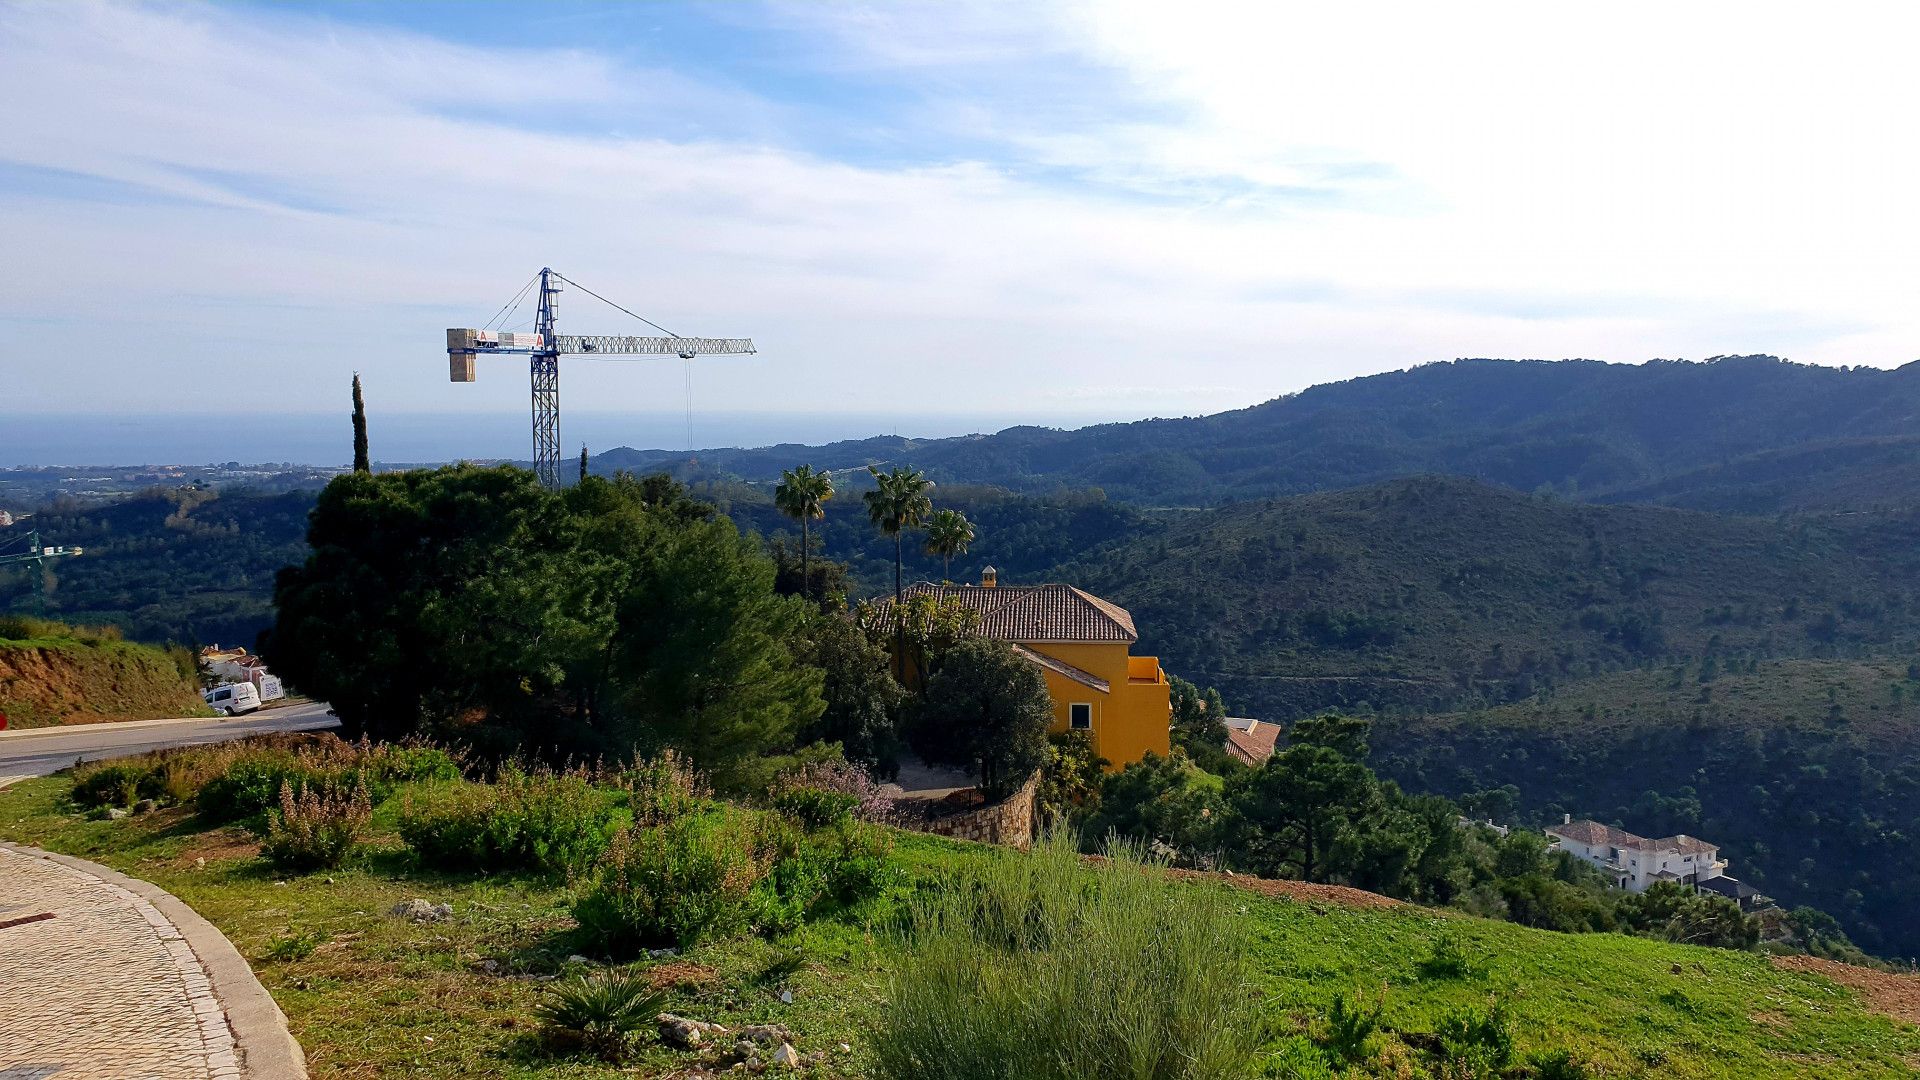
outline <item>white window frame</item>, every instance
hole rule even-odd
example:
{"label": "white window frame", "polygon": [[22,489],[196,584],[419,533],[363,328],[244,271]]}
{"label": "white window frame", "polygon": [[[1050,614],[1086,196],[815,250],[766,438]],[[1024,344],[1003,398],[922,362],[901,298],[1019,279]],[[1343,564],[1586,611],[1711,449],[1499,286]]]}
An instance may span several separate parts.
{"label": "white window frame", "polygon": [[[1093,726],[1093,702],[1071,702],[1069,706],[1069,730],[1091,730]],[[1074,722],[1076,710],[1085,708],[1086,722],[1084,726],[1079,725]]]}

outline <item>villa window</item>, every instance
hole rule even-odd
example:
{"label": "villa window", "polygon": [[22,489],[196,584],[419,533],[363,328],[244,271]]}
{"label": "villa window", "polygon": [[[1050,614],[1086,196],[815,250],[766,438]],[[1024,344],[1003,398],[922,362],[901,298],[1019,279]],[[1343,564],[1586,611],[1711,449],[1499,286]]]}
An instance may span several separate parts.
{"label": "villa window", "polygon": [[1070,728],[1077,730],[1087,730],[1091,728],[1092,705],[1088,703],[1071,703],[1070,708]]}

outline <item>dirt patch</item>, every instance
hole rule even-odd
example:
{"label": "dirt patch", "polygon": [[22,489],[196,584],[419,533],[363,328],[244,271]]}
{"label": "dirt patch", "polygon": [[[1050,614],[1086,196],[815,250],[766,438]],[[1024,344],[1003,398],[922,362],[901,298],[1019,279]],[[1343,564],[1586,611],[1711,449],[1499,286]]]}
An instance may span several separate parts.
{"label": "dirt patch", "polygon": [[718,982],[718,975],[715,969],[702,964],[685,961],[670,961],[649,969],[647,975],[652,988],[658,990],[672,989],[695,990],[710,986]]}
{"label": "dirt patch", "polygon": [[1266,879],[1244,875],[1182,870],[1173,870],[1171,875],[1180,880],[1213,880],[1270,898],[1283,898],[1308,903],[1325,903],[1360,909],[1384,909],[1404,906],[1403,902],[1381,895],[1349,887],[1319,884],[1289,880]]}
{"label": "dirt patch", "polygon": [[[1267,879],[1248,875],[1180,869],[1172,869],[1167,872],[1174,880],[1219,882],[1269,898],[1283,898],[1305,903],[1324,903],[1359,909],[1386,909],[1406,906],[1403,902],[1386,896],[1348,887],[1279,879]],[[1082,861],[1089,865],[1104,865],[1107,859],[1098,855],[1082,855]]]}
{"label": "dirt patch", "polygon": [[260,843],[241,830],[221,829],[200,836],[170,862],[173,867],[184,869],[197,867],[199,859],[204,859],[207,865],[256,857],[260,854]]}
{"label": "dirt patch", "polygon": [[1867,1009],[1911,1024],[1920,1024],[1920,976],[1879,971],[1812,956],[1776,956],[1771,959],[1775,965],[1786,970],[1812,972],[1859,992]]}

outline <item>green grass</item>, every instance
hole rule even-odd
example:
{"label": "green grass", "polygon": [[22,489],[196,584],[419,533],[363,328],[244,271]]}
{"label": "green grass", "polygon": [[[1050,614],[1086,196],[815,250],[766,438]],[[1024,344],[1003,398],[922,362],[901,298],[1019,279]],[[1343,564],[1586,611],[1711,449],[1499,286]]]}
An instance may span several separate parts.
{"label": "green grass", "polygon": [[[245,832],[203,826],[181,810],[97,823],[68,812],[64,780],[50,777],[0,792],[0,836],[95,860],[170,889],[221,928],[251,962],[288,1017],[317,1078],[401,1075],[532,1077],[663,1075],[691,1061],[650,1041],[626,1074],[585,1059],[549,1059],[539,1048],[535,1010],[550,976],[564,971],[573,945],[566,887],[546,879],[436,875],[415,870],[390,845],[340,870],[282,878],[253,855]],[[1671,945],[1613,935],[1561,935],[1414,908],[1367,910],[1304,904],[1234,891],[1231,902],[1252,931],[1252,988],[1274,1045],[1295,1031],[1317,1032],[1335,995],[1386,991],[1382,1030],[1419,1037],[1455,1009],[1506,1001],[1521,1053],[1565,1048],[1609,1077],[1906,1077],[1920,1061],[1920,1030],[1867,1012],[1851,992],[1815,975],[1776,970],[1762,956]],[[862,1077],[873,1067],[865,1036],[882,1004],[891,960],[884,929],[912,881],[979,860],[1021,855],[901,833],[894,852],[908,883],[841,919],[814,923],[778,943],[743,936],[701,944],[677,959],[638,965],[664,972],[670,1010],[727,1024],[781,1022],[798,1033],[800,1050],[829,1054],[812,1075]],[[1441,937],[1454,939],[1470,960],[1466,977],[1421,979],[1420,967]],[[416,896],[452,903],[457,915],[447,923],[416,924],[384,915],[391,905]],[[1386,1060],[1413,1060],[1394,1034],[1376,1040]],[[765,972],[789,968],[796,949],[805,962],[773,980]],[[391,832],[391,809],[383,808],[375,829]],[[318,941],[310,953],[285,943],[294,939]]]}

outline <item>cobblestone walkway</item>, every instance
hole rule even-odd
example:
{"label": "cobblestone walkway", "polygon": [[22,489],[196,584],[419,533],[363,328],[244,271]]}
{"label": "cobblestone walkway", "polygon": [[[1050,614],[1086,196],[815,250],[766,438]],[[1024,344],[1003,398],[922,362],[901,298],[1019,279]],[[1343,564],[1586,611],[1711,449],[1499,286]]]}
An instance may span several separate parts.
{"label": "cobblestone walkway", "polygon": [[49,860],[0,849],[0,1080],[225,1080],[241,1076],[232,1032],[202,964],[179,931],[150,902],[121,887]]}

